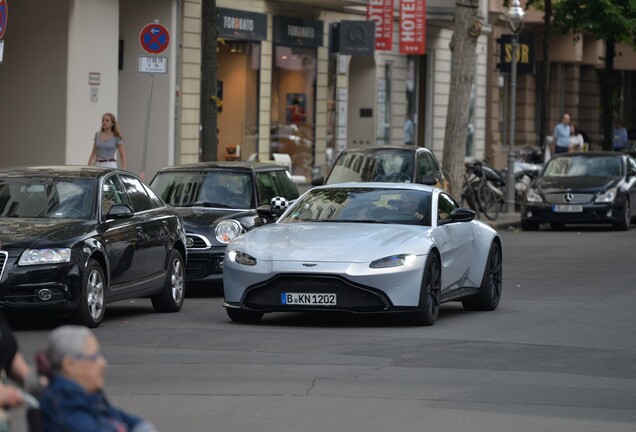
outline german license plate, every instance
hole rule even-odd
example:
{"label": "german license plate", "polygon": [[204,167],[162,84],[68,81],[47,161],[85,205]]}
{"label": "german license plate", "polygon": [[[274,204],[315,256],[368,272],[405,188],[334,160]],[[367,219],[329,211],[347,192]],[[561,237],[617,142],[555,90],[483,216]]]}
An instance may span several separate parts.
{"label": "german license plate", "polygon": [[337,296],[333,293],[297,293],[281,292],[281,305],[297,305],[320,306],[332,306],[337,305]]}
{"label": "german license plate", "polygon": [[552,210],[556,213],[579,213],[583,211],[582,205],[555,205]]}

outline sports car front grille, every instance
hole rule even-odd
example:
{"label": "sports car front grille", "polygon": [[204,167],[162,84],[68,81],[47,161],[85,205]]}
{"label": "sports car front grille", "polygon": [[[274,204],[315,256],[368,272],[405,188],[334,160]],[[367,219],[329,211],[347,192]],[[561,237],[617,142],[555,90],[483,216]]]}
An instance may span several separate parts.
{"label": "sports car front grille", "polygon": [[8,253],[5,251],[0,251],[0,280],[1,282],[2,278],[6,262],[8,257]]}
{"label": "sports car front grille", "polygon": [[[289,309],[281,304],[281,292],[337,294],[337,306],[329,308],[362,312],[371,312],[387,310],[393,305],[383,292],[373,288],[354,284],[342,278],[330,275],[300,275],[289,274],[285,275],[279,275],[262,284],[250,287],[245,296],[243,304],[248,308],[264,310],[271,309]],[[316,307],[294,306],[301,309]]]}
{"label": "sports car front grille", "polygon": [[[546,198],[547,202],[555,204],[583,204],[591,202],[594,198],[594,194],[588,194],[574,193],[570,194],[566,193],[553,193],[551,194],[546,194]],[[566,195],[568,195],[568,200],[566,200]]]}

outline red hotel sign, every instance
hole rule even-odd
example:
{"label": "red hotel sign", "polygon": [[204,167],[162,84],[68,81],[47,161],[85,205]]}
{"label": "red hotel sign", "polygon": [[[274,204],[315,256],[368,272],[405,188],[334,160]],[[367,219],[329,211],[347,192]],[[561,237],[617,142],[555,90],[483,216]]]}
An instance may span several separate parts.
{"label": "red hotel sign", "polygon": [[394,0],[369,0],[367,8],[367,20],[372,20],[376,22],[375,31],[375,50],[392,50],[393,18]]}
{"label": "red hotel sign", "polygon": [[425,0],[400,0],[399,40],[400,54],[421,55],[425,54],[426,16],[425,8],[426,10]]}

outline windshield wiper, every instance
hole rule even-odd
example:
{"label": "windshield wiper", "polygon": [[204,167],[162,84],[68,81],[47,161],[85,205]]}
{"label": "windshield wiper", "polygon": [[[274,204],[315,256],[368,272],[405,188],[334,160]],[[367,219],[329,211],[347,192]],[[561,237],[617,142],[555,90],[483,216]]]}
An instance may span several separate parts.
{"label": "windshield wiper", "polygon": [[196,207],[194,206],[202,207],[206,207],[206,208],[210,207],[225,208],[229,208],[230,206],[221,203],[215,202],[192,202],[194,203],[190,203],[181,205],[183,207]]}

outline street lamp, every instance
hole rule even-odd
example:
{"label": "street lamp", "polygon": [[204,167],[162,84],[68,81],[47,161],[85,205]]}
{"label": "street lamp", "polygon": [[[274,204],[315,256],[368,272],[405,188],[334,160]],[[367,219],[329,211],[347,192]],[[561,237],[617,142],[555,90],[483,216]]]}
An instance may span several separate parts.
{"label": "street lamp", "polygon": [[509,24],[513,35],[512,42],[511,77],[510,104],[510,117],[509,140],[508,163],[508,170],[506,204],[508,213],[514,213],[515,209],[515,185],[514,162],[514,152],[516,124],[516,98],[517,76],[517,64],[518,36],[522,29],[524,23],[525,13],[518,0],[512,0],[511,5],[507,13]]}

